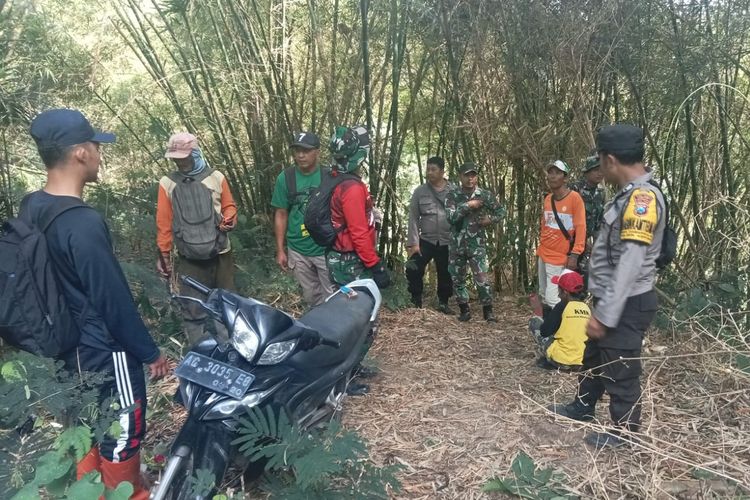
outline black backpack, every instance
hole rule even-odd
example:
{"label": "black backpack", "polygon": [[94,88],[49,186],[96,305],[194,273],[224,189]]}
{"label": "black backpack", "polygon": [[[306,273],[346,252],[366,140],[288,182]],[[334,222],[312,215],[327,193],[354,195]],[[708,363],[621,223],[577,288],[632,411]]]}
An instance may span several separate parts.
{"label": "black backpack", "polygon": [[[676,257],[677,253],[677,235],[675,229],[669,224],[669,202],[658,184],[652,180],[647,181],[661,193],[665,208],[664,214],[665,218],[665,225],[660,253],[655,262],[657,270],[662,270],[669,266]],[[612,228],[611,226],[608,235],[608,249],[611,248],[610,243]],[[608,260],[610,265],[614,265],[612,259],[611,252],[608,252]],[[613,203],[617,200],[616,198]]]}
{"label": "black backpack", "polygon": [[333,226],[331,215],[331,200],[334,189],[340,184],[347,180],[360,181],[359,177],[349,173],[342,173],[334,170],[332,171],[321,171],[321,182],[319,186],[311,191],[304,217],[305,228],[317,245],[326,248],[330,248],[334,245],[337,236],[346,226],[342,226],[336,230]]}
{"label": "black backpack", "polygon": [[[309,196],[315,188],[309,187],[301,191],[297,191],[296,172],[297,167],[292,166],[286,168],[283,170],[287,192],[287,201],[289,209],[299,202],[298,197],[301,195],[305,195]],[[322,177],[327,174],[330,174],[331,169],[327,168],[321,167],[320,172]]]}
{"label": "black backpack", "polygon": [[650,179],[649,183],[661,192],[665,207],[665,226],[663,236],[662,245],[659,256],[656,260],[656,265],[657,269],[661,270],[669,266],[676,257],[677,253],[677,235],[675,229],[670,225],[669,218],[670,214],[669,203],[659,185],[654,181]]}
{"label": "black backpack", "polygon": [[80,336],[79,326],[67,306],[53,263],[49,257],[47,242],[44,233],[57,217],[70,209],[87,206],[80,200],[67,196],[39,216],[36,225],[26,209],[29,196],[22,201],[19,217],[10,219],[3,224],[0,236],[0,337],[14,346],[40,356],[55,357],[75,347],[78,343]]}

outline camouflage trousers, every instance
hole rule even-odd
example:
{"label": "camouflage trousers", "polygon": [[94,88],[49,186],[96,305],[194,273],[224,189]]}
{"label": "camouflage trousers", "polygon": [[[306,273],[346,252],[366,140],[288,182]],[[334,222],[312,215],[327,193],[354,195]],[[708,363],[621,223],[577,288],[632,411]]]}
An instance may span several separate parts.
{"label": "camouflage trousers", "polygon": [[326,255],[326,264],[332,282],[340,286],[358,279],[363,279],[372,278],[371,270],[366,268],[356,252],[339,252],[331,249]]}
{"label": "camouflage trousers", "polygon": [[492,289],[489,274],[489,267],[485,247],[481,246],[473,247],[464,244],[456,246],[451,245],[449,251],[449,264],[448,268],[452,278],[456,297],[459,304],[466,304],[469,300],[469,295],[466,284],[469,269],[471,269],[481,305],[492,305]]}

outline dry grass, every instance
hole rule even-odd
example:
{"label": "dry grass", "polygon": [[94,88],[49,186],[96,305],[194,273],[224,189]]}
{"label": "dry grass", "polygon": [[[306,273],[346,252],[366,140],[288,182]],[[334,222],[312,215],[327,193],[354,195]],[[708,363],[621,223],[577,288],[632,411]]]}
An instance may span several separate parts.
{"label": "dry grass", "polygon": [[[694,338],[666,348],[664,338],[651,339],[650,349],[644,352],[644,442],[631,450],[595,452],[581,442],[586,429],[609,423],[606,401],[599,405],[596,424],[581,424],[552,416],[544,407],[551,402],[568,402],[574,392],[576,376],[542,370],[534,366],[531,340],[526,329],[526,318],[514,299],[506,298],[496,304],[501,322],[491,327],[477,318],[466,325],[431,310],[415,310],[383,315],[381,332],[371,353],[383,373],[373,381],[369,396],[348,399],[344,422],[368,439],[376,461],[403,464],[401,498],[484,498],[480,487],[494,475],[506,476],[516,452],[523,450],[540,465],[553,467],[567,474],[571,490],[586,498],[708,498],[725,498],[733,492],[729,479],[750,488],[750,392],[747,376],[729,368],[728,357],[720,352],[710,353]],[[700,481],[693,476],[698,469],[713,472],[715,479]]]}
{"label": "dry grass", "polygon": [[[608,424],[607,399],[599,405],[595,424],[581,424],[552,416],[544,407],[551,402],[568,402],[575,390],[576,376],[535,368],[531,337],[527,332],[525,311],[514,298],[502,298],[495,304],[500,323],[488,326],[475,306],[475,319],[467,324],[428,309],[382,314],[380,333],[370,354],[382,373],[370,381],[372,391],[367,396],[347,398],[343,422],[368,440],[375,462],[402,464],[402,491],[396,497],[414,499],[474,499],[491,497],[481,492],[482,485],[494,476],[507,476],[517,451],[524,450],[537,464],[564,472],[571,491],[585,498],[734,498],[733,481],[750,489],[750,377],[730,367],[728,346],[696,336],[673,339],[652,333],[644,357],[644,441],[633,449],[597,453],[583,444],[584,431]],[[153,398],[161,398],[158,413],[150,419],[149,447],[169,442],[182,418],[182,412],[167,400],[177,387],[173,379],[158,383]],[[698,470],[713,472],[712,479],[699,480],[695,477]]]}

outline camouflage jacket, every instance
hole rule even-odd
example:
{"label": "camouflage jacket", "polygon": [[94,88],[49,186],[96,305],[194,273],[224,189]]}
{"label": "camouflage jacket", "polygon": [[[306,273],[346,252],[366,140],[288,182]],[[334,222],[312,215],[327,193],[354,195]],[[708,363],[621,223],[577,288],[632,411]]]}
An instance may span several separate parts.
{"label": "camouflage jacket", "polygon": [[590,187],[585,179],[582,179],[569,185],[570,189],[574,190],[580,194],[584,202],[586,214],[586,231],[587,237],[593,237],[594,240],[601,226],[604,212],[605,198],[605,194],[604,189],[598,186]]}
{"label": "camouflage jacket", "polygon": [[[446,199],[446,214],[448,221],[451,225],[451,244],[460,244],[465,241],[472,241],[478,245],[486,245],[486,229],[478,223],[485,215],[490,217],[493,224],[500,222],[506,215],[506,211],[503,205],[498,202],[495,196],[491,191],[478,187],[472,193],[468,194],[459,186],[449,192]],[[478,199],[483,200],[483,206],[479,209],[473,210],[469,208],[468,201]]]}

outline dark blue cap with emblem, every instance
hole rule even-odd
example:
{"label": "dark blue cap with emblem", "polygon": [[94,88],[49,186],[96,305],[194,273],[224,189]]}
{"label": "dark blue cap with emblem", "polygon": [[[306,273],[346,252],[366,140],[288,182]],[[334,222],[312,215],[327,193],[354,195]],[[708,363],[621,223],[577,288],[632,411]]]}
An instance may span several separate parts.
{"label": "dark blue cap with emblem", "polygon": [[644,149],[644,133],[642,128],[626,124],[615,124],[600,128],[597,135],[596,142],[597,150],[615,154],[643,153]]}
{"label": "dark blue cap with emblem", "polygon": [[51,109],[43,112],[36,116],[31,123],[30,132],[39,149],[63,148],[74,145],[88,142],[107,143],[113,143],[116,139],[115,134],[101,132],[94,129],[86,118],[80,111],[72,109]]}
{"label": "dark blue cap with emblem", "polygon": [[316,134],[309,132],[299,132],[294,134],[293,140],[291,146],[292,148],[313,149],[320,149],[320,140]]}

